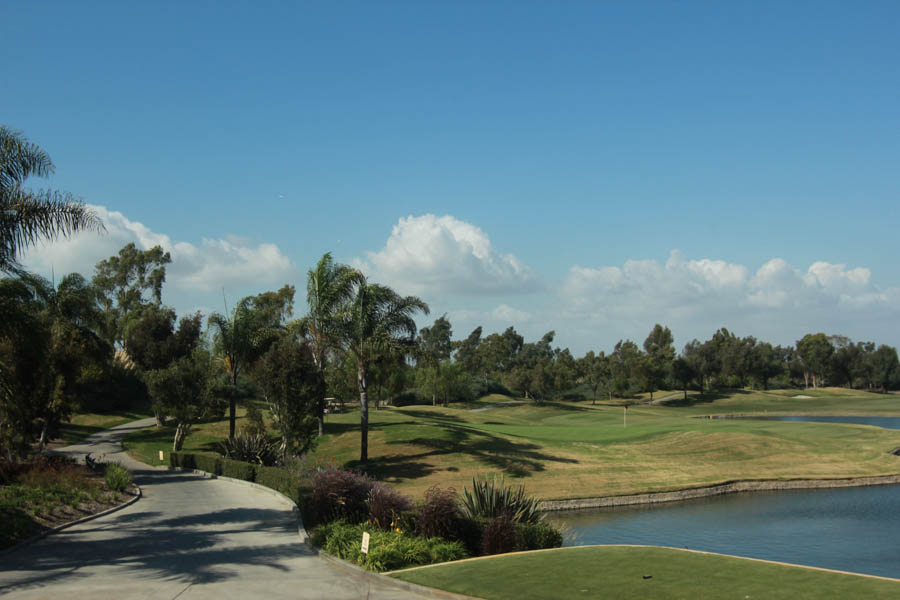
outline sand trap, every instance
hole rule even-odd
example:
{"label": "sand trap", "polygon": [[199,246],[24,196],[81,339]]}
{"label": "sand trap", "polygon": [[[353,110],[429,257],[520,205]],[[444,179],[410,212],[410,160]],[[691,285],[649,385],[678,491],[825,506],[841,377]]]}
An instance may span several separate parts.
{"label": "sand trap", "polygon": [[794,395],[796,396],[792,396],[792,398],[799,399],[810,399],[814,398],[812,396],[804,395]]}

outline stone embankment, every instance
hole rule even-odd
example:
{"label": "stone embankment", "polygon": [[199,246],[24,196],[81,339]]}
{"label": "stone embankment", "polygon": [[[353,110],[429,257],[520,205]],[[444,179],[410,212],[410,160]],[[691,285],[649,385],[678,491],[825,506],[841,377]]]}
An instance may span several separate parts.
{"label": "stone embankment", "polygon": [[718,485],[690,488],[680,490],[607,497],[541,501],[540,507],[544,511],[584,509],[671,502],[732,493],[762,491],[854,487],[878,485],[900,484],[900,474],[893,475],[827,479],[759,480],[743,480],[726,482]]}

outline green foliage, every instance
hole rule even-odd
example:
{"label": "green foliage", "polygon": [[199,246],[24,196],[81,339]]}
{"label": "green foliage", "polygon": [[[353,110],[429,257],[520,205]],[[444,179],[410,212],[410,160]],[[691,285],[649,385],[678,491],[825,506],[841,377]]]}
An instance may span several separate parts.
{"label": "green foliage", "polygon": [[560,531],[545,523],[542,522],[538,523],[517,523],[517,550],[533,550],[562,547],[563,542],[563,537]]}
{"label": "green foliage", "polygon": [[[215,343],[216,353],[233,386],[237,388],[239,375],[254,364],[269,348],[282,332],[284,321],[292,312],[294,287],[287,285],[277,292],[268,292],[254,296],[245,297],[235,307],[230,318],[218,313],[211,314],[208,320],[209,328],[215,330]],[[236,397],[232,394],[229,398],[229,438],[235,437],[236,407]]]}
{"label": "green foliage", "polygon": [[277,444],[270,442],[266,436],[262,434],[252,435],[248,433],[241,433],[233,438],[224,440],[217,445],[217,450],[224,456],[233,460],[270,466],[274,465],[278,459]]}
{"label": "green foliage", "polygon": [[368,459],[368,401],[369,370],[378,359],[387,356],[402,356],[412,349],[417,328],[413,316],[420,311],[429,314],[428,304],[414,296],[402,297],[389,287],[367,283],[361,275],[355,295],[349,303],[342,307],[336,327],[336,340],[340,341],[342,348],[354,357],[357,363],[357,378],[360,395],[360,408],[361,439],[360,460],[364,464]]}
{"label": "green foliage", "polygon": [[256,478],[256,465],[246,462],[235,460],[223,459],[219,462],[221,470],[221,475],[227,477],[240,480],[253,482]]}
{"label": "green foliage", "polygon": [[51,190],[34,191],[26,187],[26,180],[32,177],[46,177],[54,173],[54,166],[50,156],[36,145],[29,142],[23,134],[4,125],[0,125],[0,272],[15,273],[21,272],[18,260],[20,254],[40,240],[52,240],[85,230],[103,231],[104,227],[98,217],[70,193]]}
{"label": "green foliage", "polygon": [[146,372],[144,376],[151,396],[161,412],[175,418],[177,424],[173,446],[174,451],[180,450],[184,440],[193,423],[205,412],[213,397],[211,391],[211,370],[209,358],[205,351],[198,349],[191,354],[174,361],[166,368]]}
{"label": "green foliage", "polygon": [[317,412],[319,400],[324,396],[324,380],[321,371],[316,367],[309,344],[298,342],[294,336],[284,335],[275,341],[259,362],[255,374],[271,413],[282,434],[280,453],[283,461],[289,455],[297,456],[308,451],[314,446],[318,429]]}
{"label": "green foliage", "polygon": [[105,316],[103,331],[106,338],[109,342],[121,343],[125,341],[129,327],[144,307],[161,305],[162,286],[165,280],[166,265],[171,263],[171,255],[158,246],[145,250],[139,250],[134,243],[130,243],[120,249],[117,254],[96,264],[92,283],[99,293],[98,299]]}
{"label": "green foliage", "polygon": [[130,471],[118,464],[111,463],[106,466],[105,471],[104,478],[107,485],[111,490],[118,492],[123,492],[132,484],[133,478]]}
{"label": "green foliage", "polygon": [[[352,525],[338,520],[329,524],[320,526],[315,530],[311,539],[314,545],[320,546],[325,552],[360,565],[368,570],[377,571],[388,571],[408,567],[462,559],[468,556],[462,544],[438,538],[430,538],[416,537],[394,531],[384,531],[362,524]],[[370,533],[369,553],[364,556],[361,551],[361,540],[363,531]]]}
{"label": "green foliage", "polygon": [[172,452],[169,454],[170,466],[178,468],[191,469],[195,469],[218,475],[222,475],[222,458],[203,454]]}
{"label": "green foliage", "polygon": [[537,499],[526,495],[524,485],[517,488],[507,487],[503,479],[489,478],[477,479],[473,478],[471,492],[467,487],[464,491],[461,506],[464,514],[471,518],[484,518],[493,519],[499,517],[503,517],[518,523],[536,523],[541,521],[542,515],[539,509]]}
{"label": "green foliage", "polygon": [[312,481],[310,477],[282,467],[273,467],[257,466],[256,471],[256,483],[278,491],[291,499],[303,510],[312,491]]}

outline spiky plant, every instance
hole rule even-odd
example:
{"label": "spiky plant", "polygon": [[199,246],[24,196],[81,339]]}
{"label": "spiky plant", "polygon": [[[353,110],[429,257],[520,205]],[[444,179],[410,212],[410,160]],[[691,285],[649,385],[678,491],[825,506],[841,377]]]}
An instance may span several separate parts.
{"label": "spiky plant", "polygon": [[254,434],[241,433],[218,443],[218,451],[227,458],[240,461],[254,463],[269,466],[276,464],[280,455],[278,444],[271,442],[262,434]]}
{"label": "spiky plant", "polygon": [[464,514],[472,518],[484,518],[493,519],[499,517],[506,517],[514,522],[527,523],[538,523],[543,519],[542,514],[539,510],[538,500],[526,494],[524,486],[514,488],[506,485],[503,478],[486,477],[481,479],[473,478],[471,491],[465,487],[461,500],[461,507]]}

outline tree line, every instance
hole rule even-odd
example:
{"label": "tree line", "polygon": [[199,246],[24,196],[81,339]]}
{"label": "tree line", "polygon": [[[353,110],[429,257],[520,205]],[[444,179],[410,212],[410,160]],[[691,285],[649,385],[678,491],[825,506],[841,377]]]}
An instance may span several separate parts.
{"label": "tree line", "polygon": [[255,402],[262,400],[279,429],[281,458],[309,451],[323,432],[328,400],[360,399],[360,462],[367,462],[369,405],[465,402],[493,392],[516,395],[539,402],[566,397],[625,397],[665,389],[709,391],[719,387],[841,385],[883,391],[900,387],[900,371],[896,348],[820,333],[806,335],[793,346],[777,346],[719,328],[708,341],[692,340],[677,354],[669,327],[655,325],[641,346],[630,340],[620,340],[609,353],[590,351],[578,359],[566,348],[553,347],[554,330],[529,343],[512,327],[486,335],[479,326],[463,339],[453,340],[452,325],[445,314],[419,331],[413,318],[430,310],[418,296],[402,296],[325,254],[307,274],[305,312],[295,317],[295,287],[291,285],[243,298],[222,313],[178,315],[161,301],[170,255],[160,247],[142,250],[130,243],[97,264],[90,280],[79,274],[66,274],[57,283],[27,272],[18,260],[21,252],[43,238],[50,240],[79,231],[104,229],[97,216],[67,193],[26,189],[24,180],[53,172],[49,156],[19,133],[0,125],[0,274],[0,380],[0,450],[9,457],[27,452],[33,443],[42,448],[75,411],[106,411],[133,404],[150,406],[160,425],[170,420],[174,428],[173,448],[179,450],[195,421],[228,415],[230,440],[236,437],[237,405],[243,403],[257,431],[264,426]]}

